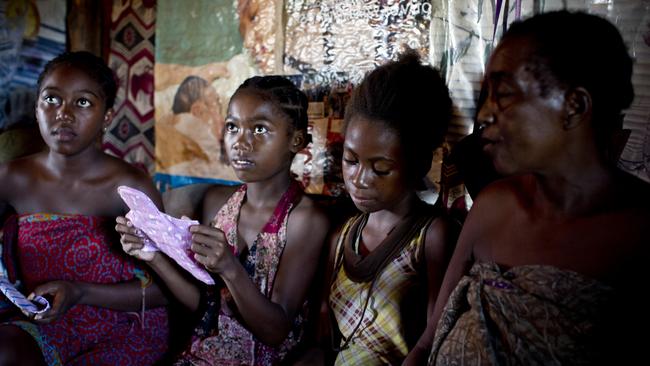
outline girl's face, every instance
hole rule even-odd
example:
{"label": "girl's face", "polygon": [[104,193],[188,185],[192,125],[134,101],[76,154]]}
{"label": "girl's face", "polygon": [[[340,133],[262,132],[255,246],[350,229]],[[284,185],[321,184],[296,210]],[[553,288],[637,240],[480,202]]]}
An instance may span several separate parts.
{"label": "girl's face", "polygon": [[287,116],[280,112],[273,102],[264,98],[259,94],[250,90],[241,90],[232,97],[225,122],[224,143],[230,163],[239,179],[245,182],[253,182],[266,180],[281,174],[288,175],[293,156],[302,146],[302,139],[300,131],[291,131],[290,122]]}
{"label": "girl's face", "polygon": [[112,117],[112,110],[106,110],[105,100],[101,86],[82,71],[68,65],[60,65],[52,70],[43,80],[37,97],[36,108],[36,114],[41,134],[44,140],[51,150],[66,155],[75,155],[93,147],[104,126],[108,126]]}
{"label": "girl's face", "polygon": [[523,37],[506,38],[494,52],[487,69],[484,84],[487,94],[485,101],[479,106],[478,121],[483,127],[481,134],[484,144],[484,150],[491,156],[495,169],[500,173],[506,175],[521,173],[542,172],[549,169],[550,165],[564,160],[564,146],[570,143],[563,138],[568,134],[563,133],[563,124],[566,119],[566,91],[550,84],[542,94],[542,85],[531,68],[531,56],[535,49],[534,43]]}
{"label": "girl's face", "polygon": [[409,196],[413,189],[407,173],[405,157],[397,134],[381,122],[373,121],[363,117],[354,117],[349,121],[345,134],[342,168],[345,186],[356,207],[363,212],[373,212],[392,209]]}

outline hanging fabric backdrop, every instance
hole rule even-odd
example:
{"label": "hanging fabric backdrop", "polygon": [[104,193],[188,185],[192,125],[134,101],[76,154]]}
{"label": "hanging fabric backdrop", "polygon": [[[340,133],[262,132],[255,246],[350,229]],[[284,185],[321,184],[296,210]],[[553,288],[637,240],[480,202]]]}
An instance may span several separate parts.
{"label": "hanging fabric backdrop", "polygon": [[104,136],[103,145],[104,150],[136,166],[153,175],[154,149],[154,83],[153,79],[155,22],[155,0],[129,0],[127,1],[114,1],[111,17],[109,66],[113,69],[119,82],[119,88],[114,108],[115,112],[113,122]]}
{"label": "hanging fabric backdrop", "polygon": [[[607,17],[619,27],[636,61],[634,75],[636,98],[632,107],[626,112],[625,127],[632,131],[621,158],[620,167],[649,181],[650,147],[650,108],[648,82],[650,4],[649,0],[365,0],[329,0],[315,1],[293,0],[195,0],[182,2],[158,0],[156,64],[156,171],[160,180],[171,186],[209,179],[230,183],[234,178],[221,150],[220,131],[228,101],[239,82],[254,74],[285,74],[310,95],[310,131],[313,136],[313,143],[295,158],[292,170],[309,193],[337,195],[342,192],[340,166],[343,108],[353,86],[360,81],[364,74],[387,60],[394,59],[406,45],[419,51],[425,60],[440,69],[449,85],[454,103],[453,121],[447,138],[447,149],[472,131],[475,108],[486,61],[503,32],[512,21],[537,13],[565,8],[586,11]],[[186,80],[191,75],[201,78],[209,88],[183,108],[173,108],[175,99],[181,99],[193,84]],[[440,168],[446,150],[442,148],[437,151],[429,177],[430,187],[436,190],[441,179]],[[201,114],[201,109],[210,107],[214,111],[211,118]]]}

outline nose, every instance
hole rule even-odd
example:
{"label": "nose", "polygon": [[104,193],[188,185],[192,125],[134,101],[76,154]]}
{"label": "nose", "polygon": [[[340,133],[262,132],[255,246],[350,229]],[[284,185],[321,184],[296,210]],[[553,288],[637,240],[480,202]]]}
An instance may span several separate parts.
{"label": "nose", "polygon": [[369,188],[371,181],[371,175],[370,177],[371,172],[360,164],[358,164],[355,169],[352,173],[351,178],[351,182],[355,188],[362,189]]}
{"label": "nose", "polygon": [[253,138],[251,133],[245,129],[241,129],[237,134],[233,143],[232,147],[235,151],[244,152],[248,152],[252,151],[253,144],[252,142]]}
{"label": "nose", "polygon": [[476,119],[478,131],[477,132],[481,133],[486,128],[490,125],[492,125],[495,121],[494,111],[493,106],[494,103],[488,98],[481,103],[478,108],[479,108]]}
{"label": "nose", "polygon": [[63,102],[57,110],[56,112],[56,116],[55,116],[57,121],[66,122],[71,123],[69,122],[73,122],[73,115],[70,110],[70,109],[67,104],[68,103]]}

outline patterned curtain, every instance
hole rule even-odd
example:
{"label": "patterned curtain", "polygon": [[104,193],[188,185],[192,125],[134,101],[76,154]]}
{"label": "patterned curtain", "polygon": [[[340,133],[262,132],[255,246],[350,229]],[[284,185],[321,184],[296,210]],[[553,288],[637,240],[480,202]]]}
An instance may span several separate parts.
{"label": "patterned curtain", "polygon": [[113,4],[111,17],[109,65],[114,71],[119,81],[119,88],[114,108],[115,112],[113,122],[104,137],[103,144],[104,150],[140,168],[149,174],[153,174],[154,166],[154,106],[153,102],[154,82],[154,44],[156,5],[155,0],[115,0]]}

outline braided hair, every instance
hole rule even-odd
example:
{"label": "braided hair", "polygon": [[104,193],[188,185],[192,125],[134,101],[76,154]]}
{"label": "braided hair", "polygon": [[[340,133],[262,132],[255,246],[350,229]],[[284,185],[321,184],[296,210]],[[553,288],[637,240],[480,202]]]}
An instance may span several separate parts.
{"label": "braided hair", "polygon": [[112,70],[108,67],[102,58],[98,57],[91,53],[86,51],[80,51],[76,52],[66,52],[61,54],[48,62],[39,76],[37,83],[37,89],[40,94],[43,80],[48,76],[58,67],[63,65],[72,67],[82,71],[89,77],[100,85],[105,101],[105,105],[106,109],[112,108],[115,101],[117,90],[117,85],[115,77]]}
{"label": "braided hair", "polygon": [[235,92],[235,95],[241,91],[254,91],[266,100],[272,101],[279,111],[287,116],[290,122],[291,129],[290,132],[297,130],[307,131],[308,121],[307,115],[308,101],[306,94],[297,87],[289,80],[284,77],[275,75],[269,76],[255,76],[248,79],[241,84]]}

